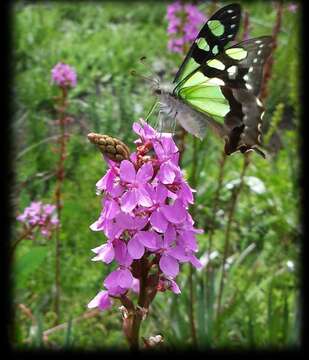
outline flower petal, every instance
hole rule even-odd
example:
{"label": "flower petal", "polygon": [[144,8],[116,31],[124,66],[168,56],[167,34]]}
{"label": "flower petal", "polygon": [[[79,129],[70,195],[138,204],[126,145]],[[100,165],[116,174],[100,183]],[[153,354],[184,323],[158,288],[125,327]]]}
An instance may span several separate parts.
{"label": "flower petal", "polygon": [[136,173],[134,165],[129,161],[127,160],[123,160],[120,165],[120,179],[125,182],[133,183],[134,182],[136,177]]}
{"label": "flower petal", "polygon": [[172,224],[168,224],[168,226],[164,234],[164,241],[163,243],[165,248],[168,248],[176,239],[176,231],[173,225]]}
{"label": "flower petal", "polygon": [[129,253],[133,259],[140,259],[143,255],[145,251],[145,249],[143,245],[139,242],[136,236],[135,236],[128,242],[127,247]]}
{"label": "flower petal", "polygon": [[130,189],[132,190],[128,190],[121,198],[121,210],[127,213],[131,212],[136,206],[138,202],[137,194],[137,190],[135,189]]}
{"label": "flower petal", "polygon": [[200,260],[195,257],[195,255],[191,254],[188,256],[189,260],[194,267],[199,268],[203,267],[203,265],[200,261]]}
{"label": "flower petal", "polygon": [[178,193],[179,198],[183,201],[186,206],[188,203],[193,204],[194,202],[194,200],[191,188],[189,186],[186,182],[182,182],[181,187]]}
{"label": "flower petal", "polygon": [[117,287],[118,283],[118,280],[119,272],[117,269],[116,271],[112,271],[105,279],[103,283],[106,288],[108,289],[112,288]]}
{"label": "flower petal", "polygon": [[182,200],[177,199],[174,203],[173,205],[163,205],[161,208],[163,214],[166,218],[169,221],[176,224],[181,223],[185,220],[187,215],[187,211],[183,205],[181,201]]}
{"label": "flower petal", "polygon": [[166,230],[168,225],[168,221],[165,218],[161,213],[160,211],[154,211],[150,217],[150,223],[154,229],[156,231],[164,233]]}
{"label": "flower petal", "polygon": [[139,170],[138,171],[136,177],[136,181],[139,183],[145,184],[146,183],[152,178],[153,174],[153,168],[151,163],[150,162],[146,162],[148,163],[143,164]]}
{"label": "flower petal", "polygon": [[168,255],[165,255],[163,254],[159,262],[159,264],[160,268],[165,275],[175,277],[179,272],[179,265],[178,261],[174,258]]}
{"label": "flower petal", "polygon": [[168,254],[173,257],[179,261],[184,262],[188,260],[188,257],[186,253],[184,248],[181,246],[177,245],[177,246],[168,250]]}
{"label": "flower petal", "polygon": [[146,247],[150,249],[156,250],[158,247],[157,241],[157,237],[154,232],[148,231],[139,231],[136,235],[137,238],[140,243]]}
{"label": "flower petal", "polygon": [[102,310],[104,310],[110,307],[111,307],[112,303],[108,295],[108,292],[104,290],[102,291],[101,291],[88,303],[87,307],[90,308],[94,308],[98,307]]}
{"label": "flower petal", "polygon": [[149,207],[152,206],[153,203],[150,197],[150,196],[147,191],[143,187],[139,187],[136,191],[136,195],[138,204],[145,207]]}
{"label": "flower petal", "polygon": [[157,175],[158,179],[164,184],[171,184],[174,182],[176,175],[173,168],[171,167],[169,163],[163,163],[160,167],[160,169]]}
{"label": "flower petal", "polygon": [[128,252],[126,243],[123,242],[125,241],[119,240],[118,241],[114,241],[115,256],[115,260],[120,264],[118,265],[129,266],[132,262],[133,260]]}
{"label": "flower petal", "polygon": [[176,294],[180,294],[181,292],[181,291],[178,285],[174,280],[170,279],[171,284],[170,289],[170,290]]}
{"label": "flower petal", "polygon": [[120,271],[119,269],[118,284],[118,285],[122,287],[123,288],[130,288],[133,282],[133,277],[131,273],[128,269],[121,269]]}
{"label": "flower petal", "polygon": [[98,255],[93,258],[92,257],[92,261],[102,261],[107,264],[111,263],[113,260],[115,256],[115,252],[112,244],[104,244],[101,248],[97,254]]}

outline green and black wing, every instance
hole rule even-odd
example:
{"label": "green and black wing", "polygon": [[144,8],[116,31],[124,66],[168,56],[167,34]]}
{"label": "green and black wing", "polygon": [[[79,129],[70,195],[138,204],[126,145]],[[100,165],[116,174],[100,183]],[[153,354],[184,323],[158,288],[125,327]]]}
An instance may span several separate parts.
{"label": "green and black wing", "polygon": [[225,150],[229,154],[237,150],[244,152],[251,149],[257,149],[257,145],[261,143],[261,120],[264,110],[262,103],[258,97],[260,90],[264,64],[271,52],[272,41],[271,37],[264,36],[258,38],[247,40],[222,51],[215,56],[203,63],[181,81],[176,88],[176,95],[193,108],[205,114],[205,120],[213,119],[223,126],[221,133],[225,134],[226,145]]}
{"label": "green and black wing", "polygon": [[174,79],[174,83],[179,83],[200,66],[213,57],[222,52],[227,43],[233,40],[238,32],[241,16],[241,9],[239,4],[230,4],[217,11],[205,24],[200,31],[187,54]]}

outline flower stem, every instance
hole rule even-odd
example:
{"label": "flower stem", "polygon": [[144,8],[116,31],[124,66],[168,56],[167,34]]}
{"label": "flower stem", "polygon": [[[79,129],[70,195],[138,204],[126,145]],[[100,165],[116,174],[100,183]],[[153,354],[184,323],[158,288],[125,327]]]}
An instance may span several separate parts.
{"label": "flower stem", "polygon": [[149,302],[147,304],[147,287],[148,273],[149,269],[148,262],[146,258],[142,258],[141,261],[139,283],[140,281],[140,288],[138,300],[138,306],[132,309],[128,309],[127,305],[122,301],[123,304],[128,310],[129,316],[126,318],[124,318],[123,325],[124,332],[128,342],[131,351],[139,351],[139,339],[140,329],[141,323],[143,319],[143,309],[148,310]]}
{"label": "flower stem", "polygon": [[[250,159],[249,154],[245,154],[244,159],[242,171],[240,177],[240,182],[238,186],[234,188],[232,195],[231,202],[230,210],[228,216],[228,221],[226,229],[224,247],[222,264],[221,277],[219,288],[219,291],[217,304],[216,319],[220,315],[222,298],[224,288],[225,268],[227,258],[229,249],[230,237],[231,231],[231,227],[234,217],[238,199],[244,184],[244,177],[247,169],[250,163]],[[219,325],[218,328],[219,330]]]}
{"label": "flower stem", "polygon": [[[189,316],[191,332],[192,342],[195,347],[197,346],[196,326],[195,324],[194,307],[195,299],[194,294],[193,277],[194,273],[193,271],[193,267],[190,263],[189,279],[188,277],[189,287],[189,294],[190,298],[189,305]],[[198,152],[197,148],[198,148],[197,138],[193,136],[193,141],[192,164],[192,168],[190,176],[190,185],[194,188],[196,188],[197,184],[197,170],[198,156]],[[193,205],[191,212],[193,217],[194,217],[195,209],[195,205]]]}
{"label": "flower stem", "polygon": [[60,100],[60,105],[58,109],[59,113],[59,120],[60,132],[61,134],[59,140],[59,157],[56,174],[57,180],[55,192],[57,215],[59,220],[59,224],[56,230],[55,253],[56,253],[55,260],[55,284],[56,288],[55,295],[55,308],[56,318],[55,323],[58,324],[60,320],[60,303],[61,281],[60,279],[61,265],[60,259],[61,255],[60,232],[61,217],[62,209],[62,186],[64,179],[64,163],[66,156],[66,145],[65,122],[65,112],[67,105],[67,87],[61,87],[62,92]]}
{"label": "flower stem", "polygon": [[222,189],[224,176],[224,170],[226,162],[227,156],[223,150],[219,165],[219,170],[217,186],[216,191],[214,196],[213,205],[212,211],[211,226],[208,232],[208,262],[206,268],[206,302],[208,307],[211,300],[211,291],[209,285],[210,278],[212,270],[211,258],[210,257],[212,250],[213,243],[212,242],[215,229],[215,220],[219,205],[220,193]]}
{"label": "flower stem", "polygon": [[274,52],[277,47],[277,42],[278,34],[280,33],[281,29],[282,22],[283,6],[283,2],[282,4],[281,2],[277,4],[277,10],[276,21],[273,30],[272,36],[273,40],[272,51],[270,56],[268,60],[265,65],[263,82],[262,85],[261,89],[260,96],[262,100],[266,99],[267,95],[267,86],[272,75],[272,72],[274,60],[273,56]]}
{"label": "flower stem", "polygon": [[34,226],[32,226],[26,229],[25,230],[19,237],[12,245],[10,250],[11,256],[12,256],[18,244],[24,239],[28,237],[33,231],[36,225]]}

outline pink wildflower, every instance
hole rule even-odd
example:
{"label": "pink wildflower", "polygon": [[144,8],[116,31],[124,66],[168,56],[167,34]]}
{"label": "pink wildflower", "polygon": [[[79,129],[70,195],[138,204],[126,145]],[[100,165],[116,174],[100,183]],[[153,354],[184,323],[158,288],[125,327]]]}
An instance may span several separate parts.
{"label": "pink wildflower", "polygon": [[68,65],[63,63],[59,63],[51,70],[52,80],[52,81],[60,87],[64,88],[65,87],[70,87],[72,88],[76,86],[77,81],[77,77],[76,73],[74,69]]}
{"label": "pink wildflower", "polygon": [[36,227],[40,228],[41,235],[44,237],[49,238],[54,230],[58,227],[59,223],[58,218],[56,214],[56,206],[49,204],[44,204],[41,202],[32,202],[29,206],[25,208],[23,213],[17,216],[17,220],[24,223],[25,227],[31,229]]}
{"label": "pink wildflower", "polygon": [[181,263],[189,262],[198,269],[202,265],[194,255],[198,250],[195,234],[202,231],[194,228],[194,222],[188,211],[188,206],[193,203],[192,189],[188,185],[178,164],[179,156],[179,151],[170,134],[159,134],[142,119],[141,122],[133,124],[133,130],[139,135],[139,139],[134,142],[137,146],[136,152],[131,155],[130,160],[123,160],[120,164],[108,161],[109,170],[96,185],[103,193],[102,210],[98,220],[90,226],[92,230],[103,232],[107,238],[107,242],[91,250],[96,254],[92,261],[101,261],[107,264],[116,263],[118,267],[105,278],[103,283],[106,290],[102,291],[89,303],[87,307],[98,307],[103,310],[110,307],[112,298],[122,299],[130,291],[139,292],[139,269],[142,261],[154,269],[147,279],[147,286],[155,291],[162,291],[169,290],[179,295],[180,290],[175,280],[180,268]]}
{"label": "pink wildflower", "polygon": [[178,1],[177,1],[167,6],[167,13],[168,27],[167,32],[169,36],[168,48],[171,52],[182,53],[186,45],[190,46],[192,42],[196,37],[198,33],[200,26],[207,20],[203,13],[201,13],[195,5],[189,4],[182,4]]}

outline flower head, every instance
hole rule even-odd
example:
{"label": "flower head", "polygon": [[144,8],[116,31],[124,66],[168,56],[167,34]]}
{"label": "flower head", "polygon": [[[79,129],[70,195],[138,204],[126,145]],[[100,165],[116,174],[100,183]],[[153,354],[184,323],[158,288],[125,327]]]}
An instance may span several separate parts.
{"label": "flower head", "polygon": [[288,6],[288,10],[293,13],[296,13],[298,9],[298,4],[294,3],[290,3]]}
{"label": "flower head", "polygon": [[48,238],[51,236],[53,230],[55,230],[59,224],[59,221],[56,212],[56,206],[49,204],[44,204],[41,202],[32,202],[29,206],[25,208],[23,213],[17,216],[17,220],[23,223],[28,228],[32,228],[39,227],[42,236]]}
{"label": "flower head", "polygon": [[195,5],[191,4],[182,4],[178,1],[177,1],[167,6],[167,15],[168,25],[167,32],[169,36],[168,48],[171,52],[182,53],[187,45],[190,45],[192,41],[196,38],[200,27],[206,20],[206,18],[203,13],[201,13]]}
{"label": "flower head", "polygon": [[129,160],[125,159],[119,163],[108,161],[109,170],[97,184],[103,195],[102,210],[98,220],[90,226],[92,230],[103,232],[107,238],[107,242],[91,250],[96,254],[92,261],[101,261],[107,264],[114,262],[118,265],[104,280],[103,284],[106,290],[101,291],[88,305],[88,307],[97,306],[102,309],[108,308],[111,303],[106,297],[122,299],[130,291],[139,292],[140,263],[147,264],[147,270],[152,269],[152,274],[148,276],[148,287],[153,288],[155,292],[169,290],[179,295],[180,290],[174,279],[179,272],[181,263],[189,262],[198,269],[201,265],[195,254],[198,250],[195,235],[200,231],[194,227],[194,222],[188,211],[189,205],[193,203],[192,190],[186,181],[179,166],[179,151],[170,134],[160,134],[142,120],[132,125],[139,138],[135,141],[136,151],[131,155]]}
{"label": "flower head", "polygon": [[52,81],[60,87],[64,88],[66,87],[70,87],[72,88],[76,86],[77,80],[77,75],[74,69],[68,65],[63,63],[57,63],[51,71],[51,75]]}

